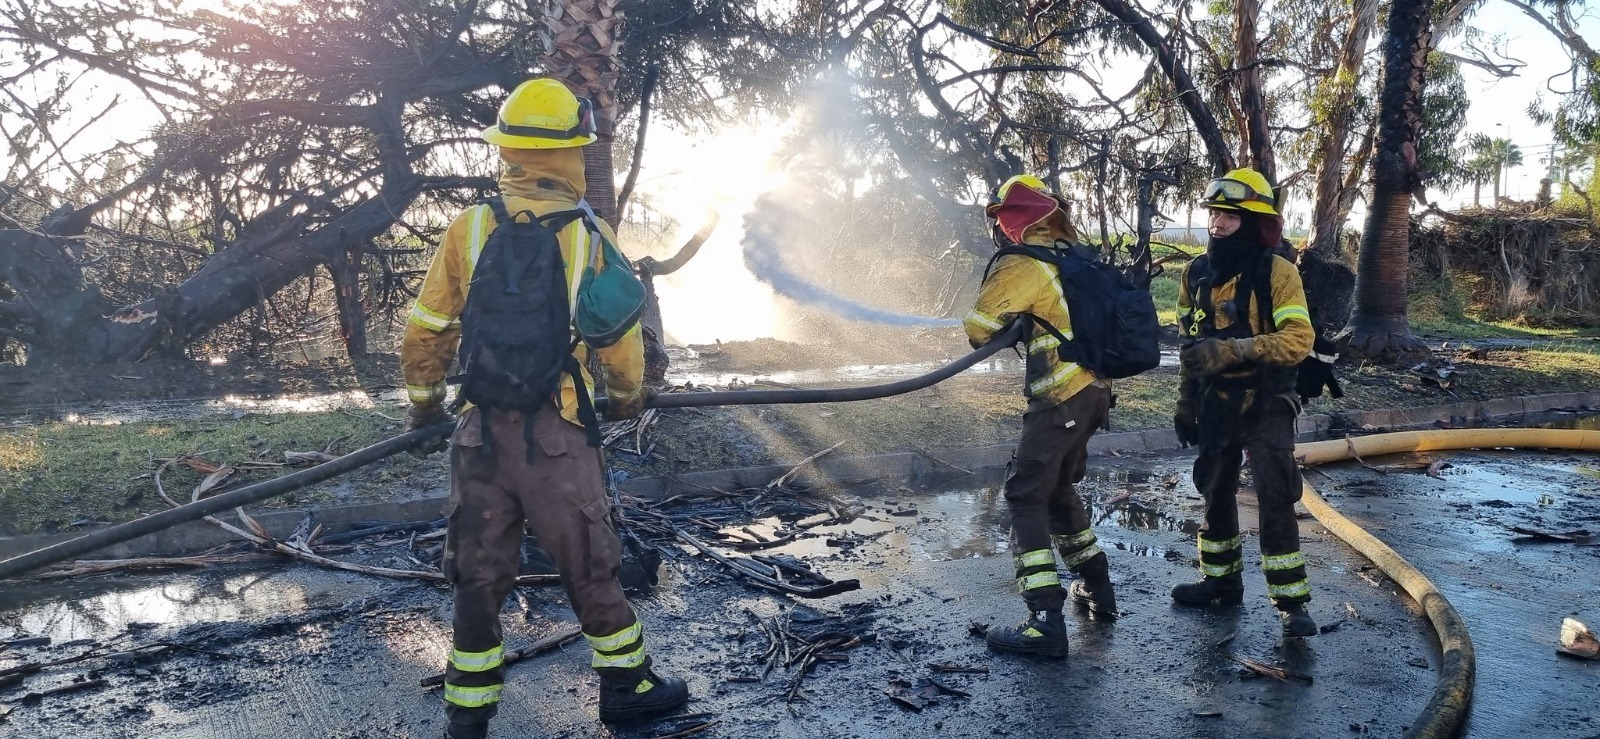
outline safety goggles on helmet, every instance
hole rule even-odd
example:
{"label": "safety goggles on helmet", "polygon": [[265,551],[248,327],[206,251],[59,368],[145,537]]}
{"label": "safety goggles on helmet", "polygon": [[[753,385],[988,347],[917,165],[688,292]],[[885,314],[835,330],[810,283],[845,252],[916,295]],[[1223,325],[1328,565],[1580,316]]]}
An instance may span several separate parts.
{"label": "safety goggles on helmet", "polygon": [[502,117],[497,122],[497,130],[508,135],[557,140],[563,140],[593,136],[596,132],[592,104],[588,98],[577,96],[577,125],[564,130],[530,126],[508,124]]}
{"label": "safety goggles on helmet", "polygon": [[1203,195],[1202,204],[1217,203],[1240,204],[1250,202],[1259,202],[1275,208],[1277,203],[1276,198],[1258,192],[1248,184],[1238,180],[1227,178],[1219,178],[1210,181]]}

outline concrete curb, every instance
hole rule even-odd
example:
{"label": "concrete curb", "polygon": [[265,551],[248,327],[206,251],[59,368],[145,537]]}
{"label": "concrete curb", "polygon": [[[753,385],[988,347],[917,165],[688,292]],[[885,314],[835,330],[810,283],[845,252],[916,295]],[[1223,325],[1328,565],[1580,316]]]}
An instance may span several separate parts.
{"label": "concrete curb", "polygon": [[[1332,438],[1336,430],[1370,427],[1386,430],[1399,430],[1445,422],[1516,416],[1562,409],[1600,406],[1600,392],[1543,395],[1392,410],[1358,411],[1300,417],[1297,426],[1297,443]],[[1010,444],[919,452],[823,458],[801,474],[802,480],[826,480],[847,486],[885,478],[898,478],[914,485],[936,484],[967,476],[955,467],[978,475],[1005,466],[1014,447]],[[446,498],[437,497],[398,502],[385,502],[252,514],[273,536],[286,537],[310,511],[330,534],[352,529],[357,522],[425,520],[442,517]],[[765,466],[695,472],[669,477],[649,477],[626,480],[616,487],[623,493],[648,499],[705,489],[733,490],[762,486],[790,470],[791,465]],[[99,551],[97,558],[114,559],[191,553],[239,540],[213,526],[198,520]],[[1089,443],[1090,455],[1103,456],[1170,451],[1180,448],[1171,428],[1097,434]],[[0,560],[85,535],[93,528],[62,534],[0,538]]]}

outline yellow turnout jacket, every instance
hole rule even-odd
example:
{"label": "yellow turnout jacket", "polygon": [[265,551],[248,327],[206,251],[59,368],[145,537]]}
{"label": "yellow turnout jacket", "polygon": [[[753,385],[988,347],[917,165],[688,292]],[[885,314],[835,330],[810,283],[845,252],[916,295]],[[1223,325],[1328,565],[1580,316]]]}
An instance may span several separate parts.
{"label": "yellow turnout jacket", "polygon": [[[1271,259],[1272,267],[1270,279],[1273,327],[1263,326],[1256,295],[1250,295],[1248,317],[1260,363],[1281,366],[1296,366],[1310,354],[1315,337],[1300,276],[1293,264],[1275,254]],[[1198,338],[1203,318],[1191,290],[1189,278],[1190,265],[1183,270],[1178,301],[1179,326],[1187,332],[1186,339]],[[1215,308],[1233,300],[1240,278],[1236,276],[1226,282],[1211,288],[1211,305]],[[1218,310],[1213,319],[1216,330],[1221,331],[1233,325],[1224,311]],[[1250,374],[1256,370],[1223,372],[1224,377],[1240,377]]]}
{"label": "yellow turnout jacket", "polygon": [[[445,395],[445,380],[456,354],[460,337],[459,317],[463,311],[476,260],[496,224],[488,205],[476,205],[457,216],[445,233],[429,269],[409,319],[401,349],[401,363],[409,399],[418,404],[441,402]],[[498,181],[509,214],[526,210],[539,215],[574,208],[583,197],[585,184],[581,148],[535,150],[502,148],[503,171]],[[618,343],[597,350],[609,396],[629,400],[642,391],[643,349],[640,328],[636,325]],[[562,230],[558,236],[567,273],[569,308],[574,310],[584,265],[604,266],[603,248],[579,219]],[[566,420],[578,424],[575,386],[568,375],[554,401]],[[573,353],[582,368],[582,378],[592,394],[594,383],[587,370],[590,348],[581,342]],[[615,236],[605,222],[599,221],[600,236],[615,244]]]}
{"label": "yellow turnout jacket", "polygon": [[[1021,254],[1009,254],[999,258],[982,286],[976,303],[962,323],[973,348],[985,344],[1017,315],[1027,314],[1045,320],[1070,340],[1074,338],[1067,301],[1062,291],[1055,266]],[[1034,326],[1027,342],[1026,394],[1030,399],[1056,404],[1066,401],[1088,386],[1102,381],[1092,371],[1073,362],[1062,362],[1057,351],[1061,342],[1042,327]],[[1024,234],[1024,244],[1050,246],[1054,243],[1048,227],[1036,224]]]}

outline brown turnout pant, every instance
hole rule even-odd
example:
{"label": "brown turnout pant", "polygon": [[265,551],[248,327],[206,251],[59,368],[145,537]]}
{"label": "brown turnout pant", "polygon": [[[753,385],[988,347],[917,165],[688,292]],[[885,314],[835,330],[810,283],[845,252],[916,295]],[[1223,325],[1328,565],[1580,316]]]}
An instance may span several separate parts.
{"label": "brown turnout pant", "polygon": [[[524,414],[515,411],[468,409],[452,438],[450,513],[442,570],[454,587],[453,651],[446,682],[447,711],[453,723],[486,722],[495,712],[505,671],[499,657],[503,646],[499,614],[519,572],[525,523],[530,526],[554,561],[584,633],[592,637],[615,635],[636,627],[636,617],[617,579],[622,547],[610,520],[610,505],[605,491],[600,450],[589,446],[583,429],[563,419],[552,405],[534,415],[531,434],[536,450],[529,464]],[[626,640],[642,653],[642,637]],[[481,413],[489,413],[486,429]],[[485,430],[490,453],[485,454]]]}
{"label": "brown turnout pant", "polygon": [[1087,441],[1106,421],[1112,396],[1109,387],[1092,384],[1058,405],[1042,408],[1031,407],[1024,415],[1023,431],[1005,487],[1005,496],[1011,512],[1013,550],[1019,589],[1031,611],[1060,610],[1067,595],[1059,582],[1051,538],[1069,571],[1078,572],[1101,554],[1086,506],[1074,487],[1087,473]]}

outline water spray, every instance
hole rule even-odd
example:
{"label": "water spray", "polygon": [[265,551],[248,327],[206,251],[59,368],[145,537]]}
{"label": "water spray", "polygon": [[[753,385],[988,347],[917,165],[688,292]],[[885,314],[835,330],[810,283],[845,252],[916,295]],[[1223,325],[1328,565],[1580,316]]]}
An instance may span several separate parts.
{"label": "water spray", "polygon": [[783,258],[780,245],[784,242],[781,214],[786,213],[769,194],[758,201],[753,211],[746,216],[743,246],[746,265],[754,276],[771,286],[778,294],[800,303],[817,307],[846,319],[909,328],[957,327],[961,323],[958,319],[930,317],[901,313],[868,306],[836,294],[809,281],[789,268]]}

